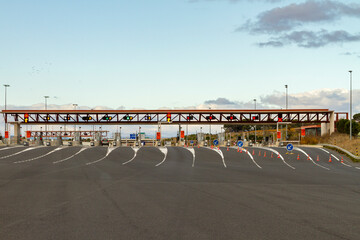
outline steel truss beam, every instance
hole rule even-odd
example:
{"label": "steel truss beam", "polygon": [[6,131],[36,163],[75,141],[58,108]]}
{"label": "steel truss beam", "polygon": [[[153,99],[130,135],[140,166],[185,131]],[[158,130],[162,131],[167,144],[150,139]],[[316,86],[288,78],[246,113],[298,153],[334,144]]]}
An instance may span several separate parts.
{"label": "steel truss beam", "polygon": [[30,132],[30,137],[42,137],[46,138],[53,137],[74,137],[76,132],[81,134],[79,135],[83,138],[91,137],[95,136],[96,133],[101,133],[102,138],[103,137],[106,137],[109,131],[28,131],[26,132]]}
{"label": "steel truss beam", "polygon": [[[16,122],[22,124],[34,125],[38,124],[75,125],[118,125],[122,124],[153,125],[160,123],[179,124],[258,124],[276,124],[279,120],[279,114],[282,114],[282,121],[296,123],[329,123],[331,118],[331,114],[335,113],[335,121],[348,117],[347,113],[339,113],[326,109],[292,109],[290,110],[46,110],[6,110],[2,111],[6,122]],[[171,115],[168,122],[168,114]]]}

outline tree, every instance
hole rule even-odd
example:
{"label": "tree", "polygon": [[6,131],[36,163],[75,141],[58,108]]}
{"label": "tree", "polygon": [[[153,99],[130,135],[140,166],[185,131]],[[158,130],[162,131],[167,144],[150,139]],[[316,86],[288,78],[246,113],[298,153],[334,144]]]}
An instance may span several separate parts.
{"label": "tree", "polygon": [[340,120],[336,123],[337,132],[338,131],[340,133],[349,133],[347,132],[346,131],[345,126],[347,122],[348,122],[350,121],[346,119],[342,119]]}
{"label": "tree", "polygon": [[[360,130],[360,124],[358,123],[354,120],[352,120],[352,136],[357,136],[359,134]],[[350,122],[348,119],[345,125],[345,133],[349,134],[350,130]]]}
{"label": "tree", "polygon": [[353,115],[353,119],[359,122],[360,122],[360,113],[356,113],[358,114]]}

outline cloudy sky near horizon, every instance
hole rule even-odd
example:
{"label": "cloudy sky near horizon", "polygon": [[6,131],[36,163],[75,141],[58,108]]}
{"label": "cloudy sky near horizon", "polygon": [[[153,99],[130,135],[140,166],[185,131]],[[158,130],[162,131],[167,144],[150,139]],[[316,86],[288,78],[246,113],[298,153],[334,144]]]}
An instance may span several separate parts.
{"label": "cloudy sky near horizon", "polygon": [[[253,99],[257,99],[257,108],[285,108],[284,85],[289,85],[289,108],[327,108],[338,111],[348,111],[349,93],[349,69],[353,70],[354,112],[360,112],[360,86],[359,82],[360,64],[360,4],[355,0],[303,0],[299,1],[283,0],[161,0],[141,1],[108,0],[104,1],[90,0],[57,0],[53,1],[39,0],[14,0],[1,2],[0,26],[2,30],[0,62],[0,82],[12,85],[8,90],[8,108],[44,108],[44,96],[49,95],[49,108],[71,108],[74,102],[82,108],[140,109],[175,108],[253,108]],[[2,90],[0,96],[2,106],[4,96]]]}

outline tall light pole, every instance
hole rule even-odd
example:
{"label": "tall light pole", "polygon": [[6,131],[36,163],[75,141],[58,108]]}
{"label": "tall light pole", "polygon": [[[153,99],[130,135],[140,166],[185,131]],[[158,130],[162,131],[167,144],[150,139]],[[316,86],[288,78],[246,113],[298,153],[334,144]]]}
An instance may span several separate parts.
{"label": "tall light pole", "polygon": [[[4,107],[6,111],[7,108],[7,88],[11,86],[9,84],[5,84],[3,85],[5,88],[5,102]],[[5,131],[8,131],[8,126],[6,122],[5,123]]]}
{"label": "tall light pole", "polygon": [[[78,104],[73,104],[74,110],[76,110],[76,107],[77,109]],[[76,125],[74,125],[74,134],[75,136],[76,126]]]}
{"label": "tall light pole", "polygon": [[352,70],[349,71],[350,75],[350,140],[352,140]]}
{"label": "tall light pole", "polygon": [[[209,147],[211,144],[211,124],[209,124]],[[211,110],[211,107],[209,107],[209,110]],[[211,113],[210,112],[210,114],[211,114]],[[211,120],[210,119],[210,121],[211,121]]]}
{"label": "tall light pole", "polygon": [[[50,97],[48,96],[44,96],[45,102],[45,111],[47,111],[47,99]],[[45,136],[47,136],[47,124],[45,124]]]}
{"label": "tall light pole", "polygon": [[286,105],[286,109],[288,109],[288,85],[285,85],[285,90],[286,90],[285,94],[286,98],[285,101]]}
{"label": "tall light pole", "polygon": [[[256,111],[256,99],[252,99],[254,100],[254,107]],[[256,124],[255,126],[255,146],[256,144]]]}
{"label": "tall light pole", "polygon": [[[285,95],[286,99],[285,98],[286,105],[287,106],[285,106],[287,111],[288,107],[288,85],[285,85],[285,89],[286,91]],[[286,139],[285,140],[289,139],[288,138],[288,127],[286,124],[286,133],[285,137]]]}

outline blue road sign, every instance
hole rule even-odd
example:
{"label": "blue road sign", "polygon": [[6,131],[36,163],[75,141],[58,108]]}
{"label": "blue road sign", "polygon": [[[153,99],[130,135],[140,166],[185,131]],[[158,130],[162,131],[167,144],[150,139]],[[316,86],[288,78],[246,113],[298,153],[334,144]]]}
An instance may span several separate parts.
{"label": "blue road sign", "polygon": [[292,151],[294,147],[290,142],[289,145],[288,143],[286,147],[288,151]]}
{"label": "blue road sign", "polygon": [[136,134],[130,134],[130,139],[136,139]]}
{"label": "blue road sign", "polygon": [[213,141],[214,145],[218,145],[219,143],[220,142],[216,139]]}
{"label": "blue road sign", "polygon": [[237,147],[243,147],[243,141],[238,141],[237,145],[239,146]]}
{"label": "blue road sign", "polygon": [[191,140],[190,143],[191,144],[193,144],[195,142]]}

